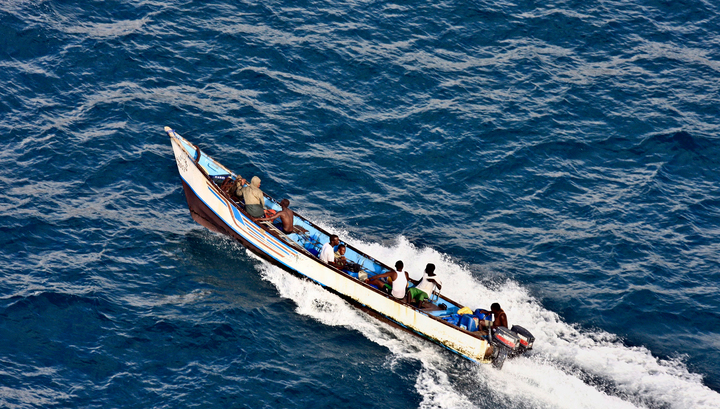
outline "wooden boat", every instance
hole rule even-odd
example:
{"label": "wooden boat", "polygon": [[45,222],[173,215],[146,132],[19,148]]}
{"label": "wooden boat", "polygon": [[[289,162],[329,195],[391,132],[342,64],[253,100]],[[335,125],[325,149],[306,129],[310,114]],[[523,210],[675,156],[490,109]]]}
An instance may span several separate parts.
{"label": "wooden boat", "polygon": [[[340,296],[356,307],[383,321],[434,342],[472,361],[493,364],[500,369],[506,357],[520,354],[532,348],[533,339],[531,334],[519,326],[514,326],[512,331],[501,327],[488,333],[476,330],[480,317],[474,314],[459,315],[462,305],[435,291],[421,308],[397,299],[375,287],[364,282],[365,278],[388,272],[391,268],[347,243],[345,256],[355,268],[343,270],[320,261],[317,255],[322,245],[329,242],[329,233],[295,212],[293,233],[285,234],[270,222],[255,222],[244,209],[244,204],[228,190],[238,176],[168,127],[164,127],[171,143],[192,218],[210,230],[231,236],[255,254],[289,272],[314,281],[330,291]],[[279,202],[265,194],[265,208],[280,210]]]}

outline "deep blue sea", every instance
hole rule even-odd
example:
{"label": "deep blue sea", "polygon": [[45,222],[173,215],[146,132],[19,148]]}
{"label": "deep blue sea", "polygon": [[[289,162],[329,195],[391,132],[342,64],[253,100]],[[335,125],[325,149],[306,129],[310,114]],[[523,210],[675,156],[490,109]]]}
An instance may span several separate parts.
{"label": "deep blue sea", "polygon": [[[720,408],[720,3],[706,0],[529,1],[525,0],[451,1],[156,0],[84,1],[3,0],[0,9],[0,407],[9,408],[679,408]],[[537,336],[533,353],[506,363],[502,371],[472,363],[437,346],[376,321],[315,284],[298,279],[258,259],[233,240],[206,230],[191,219],[165,127],[169,126],[238,174],[260,177],[266,193],[291,200],[291,208],[390,264],[401,258],[416,279],[427,262],[435,263],[445,294],[475,309],[499,302],[513,324],[521,324]]]}

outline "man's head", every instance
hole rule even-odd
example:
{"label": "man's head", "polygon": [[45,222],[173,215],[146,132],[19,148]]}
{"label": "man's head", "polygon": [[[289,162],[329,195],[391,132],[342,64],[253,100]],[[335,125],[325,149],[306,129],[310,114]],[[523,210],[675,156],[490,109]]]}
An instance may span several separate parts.
{"label": "man's head", "polygon": [[330,235],[330,244],[333,246],[335,246],[339,244],[339,238],[338,236],[333,234],[334,235]]}
{"label": "man's head", "polygon": [[341,243],[338,247],[338,252],[340,255],[344,255],[346,251],[346,246],[342,244]]}
{"label": "man's head", "polygon": [[261,181],[259,177],[255,176],[253,176],[253,177],[251,180],[251,186],[256,187],[256,188],[260,186]]}
{"label": "man's head", "polygon": [[283,199],[280,203],[281,207],[285,208],[289,207],[290,203],[288,199]]}
{"label": "man's head", "polygon": [[395,263],[395,267],[397,271],[401,271],[404,267],[404,263],[400,260],[399,260]]}
{"label": "man's head", "polygon": [[502,310],[499,304],[500,303],[493,303],[491,306],[491,311],[496,312],[498,312]]}
{"label": "man's head", "polygon": [[429,275],[427,276],[431,276],[431,277],[436,275],[434,271],[435,271],[435,265],[431,263],[429,263],[426,265],[425,272]]}

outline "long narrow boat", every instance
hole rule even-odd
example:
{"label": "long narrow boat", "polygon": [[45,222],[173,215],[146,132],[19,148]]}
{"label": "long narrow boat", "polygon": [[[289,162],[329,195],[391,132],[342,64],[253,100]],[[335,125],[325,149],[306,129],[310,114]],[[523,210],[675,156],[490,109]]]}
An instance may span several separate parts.
{"label": "long narrow boat", "polygon": [[[165,127],[171,143],[192,218],[206,228],[233,237],[255,254],[289,272],[314,281],[330,291],[340,296],[356,307],[383,321],[434,342],[472,361],[493,364],[500,369],[506,357],[518,355],[532,348],[533,336],[521,327],[491,329],[490,334],[476,329],[479,319],[486,318],[474,313],[461,315],[464,306],[435,291],[420,308],[398,299],[365,282],[365,278],[388,272],[391,268],[347,243],[345,257],[355,267],[351,270],[343,270],[322,262],[317,256],[323,244],[329,242],[330,234],[302,216],[294,213],[294,233],[285,234],[270,222],[256,222],[246,213],[243,202],[231,193],[229,188],[238,176],[203,152],[169,127]],[[280,210],[279,202],[265,194],[265,208]]]}

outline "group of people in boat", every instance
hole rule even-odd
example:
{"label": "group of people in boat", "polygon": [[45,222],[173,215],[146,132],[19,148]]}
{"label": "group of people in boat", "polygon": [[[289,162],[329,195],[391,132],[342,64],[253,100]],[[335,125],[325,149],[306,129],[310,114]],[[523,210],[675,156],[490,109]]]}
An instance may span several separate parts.
{"label": "group of people in boat", "polygon": [[[385,273],[375,275],[364,280],[368,285],[387,292],[396,299],[423,309],[425,303],[436,289],[441,290],[442,286],[441,282],[436,279],[435,264],[427,263],[420,281],[410,278],[408,271],[404,271],[404,263],[399,259],[395,264],[395,270],[391,270]],[[253,176],[250,182],[238,175],[230,189],[230,193],[244,201],[246,211],[255,222],[281,220],[280,230],[287,234],[293,233],[294,214],[289,207],[290,202],[287,198],[280,201],[281,210],[277,212],[267,211],[264,205],[265,201],[264,194],[260,188],[261,182],[259,176]],[[342,270],[347,268],[351,264],[344,256],[346,248],[340,241],[338,235],[332,234],[329,238],[329,242],[324,244],[317,257],[323,262],[334,266]],[[479,311],[485,314],[491,314],[494,318],[492,326],[508,327],[507,316],[498,303],[492,303],[490,311],[481,309]],[[408,283],[414,283],[413,287],[408,288]]]}
{"label": "group of people in boat", "polygon": [[[423,276],[420,280],[415,280],[410,277],[408,272],[404,270],[404,263],[399,259],[395,264],[395,270],[391,270],[385,273],[376,275],[365,280],[366,283],[379,289],[389,291],[390,295],[397,299],[402,300],[417,307],[422,308],[425,302],[436,289],[442,289],[442,284],[436,278],[435,265],[429,262],[424,269]],[[407,288],[409,283],[413,283],[414,287]]]}
{"label": "group of people in boat", "polygon": [[282,222],[280,228],[285,234],[289,234],[293,232],[293,226],[294,216],[293,211],[289,209],[290,203],[289,199],[284,199],[280,202],[281,210],[277,212],[265,210],[265,201],[263,192],[260,188],[261,181],[258,176],[253,176],[249,184],[247,180],[238,175],[230,189],[230,193],[236,197],[242,199],[245,204],[245,210],[255,222],[268,221],[273,221],[279,218]]}

